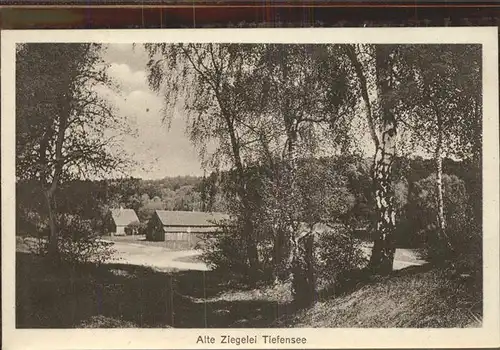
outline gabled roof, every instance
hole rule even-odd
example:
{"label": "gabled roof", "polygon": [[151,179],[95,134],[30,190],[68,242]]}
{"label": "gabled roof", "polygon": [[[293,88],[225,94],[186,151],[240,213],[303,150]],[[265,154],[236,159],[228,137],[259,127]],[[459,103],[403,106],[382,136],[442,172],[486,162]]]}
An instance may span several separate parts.
{"label": "gabled roof", "polygon": [[156,213],[161,222],[165,226],[171,226],[208,227],[212,227],[216,226],[216,222],[229,219],[229,215],[222,213],[215,212],[211,213],[207,212],[174,211],[156,210]]}
{"label": "gabled roof", "polygon": [[111,216],[114,222],[117,226],[126,226],[131,223],[134,222],[139,222],[139,220],[134,210],[132,209],[124,209],[121,208],[117,209],[110,209],[111,213]]}

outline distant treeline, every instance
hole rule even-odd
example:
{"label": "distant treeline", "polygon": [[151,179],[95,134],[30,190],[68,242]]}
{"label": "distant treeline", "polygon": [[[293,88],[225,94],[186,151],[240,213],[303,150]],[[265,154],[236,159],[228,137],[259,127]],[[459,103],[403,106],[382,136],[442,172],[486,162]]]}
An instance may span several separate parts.
{"label": "distant treeline", "polygon": [[[232,174],[226,171],[214,172],[207,176],[181,176],[150,180],[135,178],[109,179],[96,181],[84,180],[76,180],[63,183],[57,191],[57,212],[80,215],[83,219],[93,220],[97,228],[101,227],[103,218],[110,208],[134,208],[142,224],[147,222],[156,210],[219,211],[228,211],[229,201],[225,194],[230,192],[226,187]],[[348,180],[338,185],[346,187],[346,192],[351,194],[354,201],[349,211],[340,219],[354,228],[369,228],[373,218],[374,207],[371,174],[372,159],[350,156],[343,156],[308,159],[299,161],[299,168],[308,166],[308,171],[323,171],[326,182],[328,176],[340,176]],[[399,221],[397,239],[402,244],[418,244],[418,231],[423,229],[419,223],[421,213],[417,213],[417,203],[422,188],[421,183],[434,173],[435,165],[432,160],[417,157],[412,159],[406,158],[397,158],[394,170],[395,195]],[[44,211],[43,196],[34,183],[20,181],[17,185],[18,221],[18,231],[30,231],[43,229],[47,225]],[[463,162],[444,159],[444,173],[455,177],[464,183],[477,215],[481,216],[481,175],[476,173],[478,169]],[[259,187],[271,173],[263,165],[248,166],[248,171],[253,174],[254,198],[260,196]],[[332,171],[324,172],[324,168]]]}

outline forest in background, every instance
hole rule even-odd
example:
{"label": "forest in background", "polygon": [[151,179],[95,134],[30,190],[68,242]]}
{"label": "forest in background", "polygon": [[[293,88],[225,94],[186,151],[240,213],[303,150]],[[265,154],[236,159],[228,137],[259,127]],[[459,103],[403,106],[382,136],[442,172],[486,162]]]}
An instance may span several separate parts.
{"label": "forest in background", "polygon": [[[104,225],[104,220],[110,209],[121,207],[135,209],[143,230],[155,210],[226,212],[231,211],[224,196],[224,182],[228,180],[229,171],[213,172],[207,176],[186,176],[166,177],[162,179],[150,179],[130,178],[99,180],[75,180],[66,183],[58,189],[58,212],[73,215],[79,215],[83,219],[92,221],[96,230],[101,231]],[[431,159],[418,158],[398,158],[394,168],[395,195],[398,214],[396,238],[398,247],[422,247],[425,240],[425,234],[434,220],[432,212],[428,212],[428,217],[423,216],[425,196],[432,190],[432,177],[434,173],[434,163]],[[310,159],[303,162],[324,164],[325,169],[316,164],[316,172],[329,168],[344,175],[347,181],[338,184],[345,187],[345,193],[352,195],[352,203],[348,212],[343,215],[344,222],[355,230],[365,240],[372,241],[368,235],[370,223],[374,220],[374,207],[370,173],[372,159],[359,156],[341,156],[333,158]],[[18,207],[17,224],[18,234],[39,232],[41,234],[48,234],[48,224],[40,211],[43,206],[43,199],[33,183],[26,182],[17,184]],[[461,193],[450,187],[449,200],[458,204],[465,200],[472,203],[479,184],[473,167],[465,162],[444,159],[444,173],[449,186],[454,186],[467,192]],[[331,173],[325,172],[321,181],[328,182],[328,177],[335,178]],[[482,208],[470,208],[478,211],[476,215],[480,215]]]}

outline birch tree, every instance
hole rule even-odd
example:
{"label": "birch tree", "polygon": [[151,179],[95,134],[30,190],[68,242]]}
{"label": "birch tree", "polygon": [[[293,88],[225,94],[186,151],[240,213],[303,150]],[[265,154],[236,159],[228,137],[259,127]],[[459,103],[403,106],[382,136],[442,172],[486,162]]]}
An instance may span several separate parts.
{"label": "birch tree", "polygon": [[[246,243],[246,247],[249,275],[254,276],[260,268],[252,217],[252,206],[246,186],[245,155],[245,147],[253,141],[247,122],[251,116],[252,111],[247,109],[247,85],[251,86],[254,54],[250,45],[224,44],[146,44],[145,46],[150,58],[148,65],[150,86],[165,97],[166,113],[164,119],[166,123],[179,106],[187,118],[187,130],[192,141],[200,151],[200,155],[204,161],[211,160],[214,166],[228,164],[235,174],[236,193],[240,204],[243,223],[243,237]],[[216,149],[210,152],[210,146]]]}
{"label": "birch tree", "polygon": [[[281,154],[275,155],[283,161],[284,167],[281,176],[275,177],[275,197],[279,203],[276,203],[284,219],[285,229],[276,231],[275,255],[278,260],[288,255],[287,268],[290,272],[296,301],[308,305],[313,301],[315,292],[315,277],[313,260],[314,242],[314,231],[309,229],[304,230],[303,221],[304,203],[298,183],[298,165],[301,155],[314,155],[318,150],[322,139],[335,140],[328,145],[330,153],[345,143],[353,105],[353,99],[350,91],[349,80],[346,67],[339,57],[339,46],[315,45],[265,45],[259,70],[269,95],[266,111],[274,117],[274,134],[268,136],[267,140],[275,138],[274,144],[281,144]],[[264,153],[270,153],[267,146]]]}
{"label": "birch tree", "polygon": [[370,261],[371,268],[375,271],[382,273],[391,272],[395,253],[394,236],[396,222],[394,202],[394,190],[391,178],[392,171],[397,149],[396,143],[397,137],[397,120],[394,114],[394,89],[396,82],[393,75],[396,53],[390,47],[379,45],[346,45],[345,51],[353,66],[357,79],[363,107],[363,111],[368,123],[370,135],[375,147],[375,154],[372,169],[373,189],[376,208],[376,215],[374,244]]}
{"label": "birch tree", "polygon": [[443,179],[443,158],[447,156],[462,159],[472,159],[480,167],[481,143],[481,78],[480,47],[473,45],[416,45],[404,47],[404,54],[408,69],[413,71],[414,75],[408,89],[401,91],[403,102],[412,112],[405,125],[412,129],[414,143],[431,154],[435,161],[436,168],[437,218],[438,233],[444,241],[448,241],[445,215]]}

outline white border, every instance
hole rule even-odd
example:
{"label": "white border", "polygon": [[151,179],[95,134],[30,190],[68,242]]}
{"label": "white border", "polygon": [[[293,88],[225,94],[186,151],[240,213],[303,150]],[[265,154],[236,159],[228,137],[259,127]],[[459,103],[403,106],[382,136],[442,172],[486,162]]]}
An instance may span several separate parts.
{"label": "white border", "polygon": [[[2,294],[3,344],[5,349],[101,349],[220,348],[231,348],[222,344],[196,344],[197,335],[255,335],[268,334],[284,336],[305,335],[308,339],[307,348],[371,348],[392,347],[403,348],[426,347],[488,347],[500,345],[499,296],[499,150],[498,32],[496,27],[449,27],[445,28],[355,28],[289,29],[197,29],[175,30],[168,29],[148,30],[9,30],[1,32],[1,112],[1,117],[2,241]],[[225,329],[164,329],[133,329],[37,330],[15,329],[15,270],[15,84],[15,44],[19,42],[92,42],[115,43],[177,42],[302,43],[479,43],[483,45],[483,147],[484,283],[484,315],[482,328],[468,329]],[[268,348],[293,348],[289,345],[267,344]],[[261,343],[256,345],[244,345],[239,348],[267,347]],[[303,344],[294,348],[304,348]]]}

